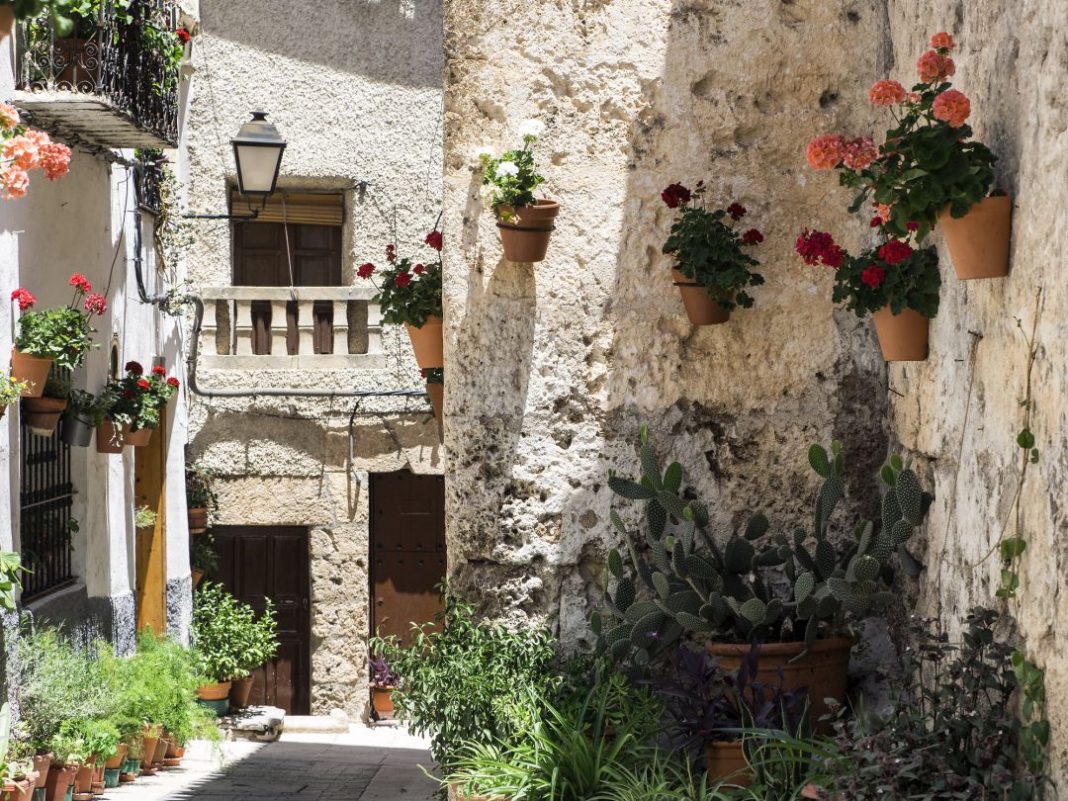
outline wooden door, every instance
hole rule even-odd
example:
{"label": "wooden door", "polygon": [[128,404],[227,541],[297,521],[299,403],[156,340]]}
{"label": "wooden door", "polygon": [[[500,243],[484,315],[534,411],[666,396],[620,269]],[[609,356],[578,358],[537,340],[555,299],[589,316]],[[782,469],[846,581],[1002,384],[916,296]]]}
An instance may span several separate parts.
{"label": "wooden door", "polygon": [[253,674],[254,680],[250,703],[274,705],[293,715],[305,715],[310,713],[310,633],[309,588],[310,582],[309,537],[306,529],[297,527],[231,527],[214,527],[216,549],[219,555],[218,580],[236,597],[262,613],[266,598],[270,598],[277,610],[279,650],[275,659]]}
{"label": "wooden door", "polygon": [[149,629],[160,635],[166,633],[166,522],[165,484],[166,426],[161,426],[152,433],[152,438],[147,446],[134,448],[135,462],[135,495],[137,508],[146,507],[158,515],[153,526],[135,530],[136,599],[136,621],[138,631]]}
{"label": "wooden door", "polygon": [[384,636],[397,635],[406,641],[412,624],[429,622],[441,608],[438,586],[446,575],[446,554],[444,516],[444,477],[416,475],[407,470],[393,473],[372,474],[370,484],[372,569],[370,578],[372,603],[371,632]]}

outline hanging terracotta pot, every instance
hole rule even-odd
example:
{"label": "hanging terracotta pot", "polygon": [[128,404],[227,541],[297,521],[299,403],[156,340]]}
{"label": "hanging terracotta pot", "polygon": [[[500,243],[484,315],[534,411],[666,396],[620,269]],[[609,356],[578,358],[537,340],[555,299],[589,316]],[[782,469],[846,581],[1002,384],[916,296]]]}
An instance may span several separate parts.
{"label": "hanging terracotta pot", "polygon": [[244,678],[234,679],[231,683],[231,688],[229,694],[229,701],[231,708],[240,710],[245,709],[248,705],[253,683],[253,678],[250,676]]}
{"label": "hanging terracotta pot", "polygon": [[15,21],[13,5],[8,4],[0,5],[0,43],[12,34]]}
{"label": "hanging terracotta pot", "polygon": [[709,780],[713,782],[727,779],[731,785],[747,786],[751,783],[752,772],[745,758],[743,743],[740,739],[734,741],[710,742],[706,750],[706,768]]}
{"label": "hanging terracotta pot", "polygon": [[1009,270],[1012,199],[1007,196],[991,196],[974,205],[962,218],[954,218],[947,209],[938,217],[957,277],[962,280],[1005,277]]}
{"label": "hanging terracotta pot", "polygon": [[121,428],[117,428],[111,420],[106,419],[97,427],[96,440],[96,448],[98,453],[111,454],[118,454],[122,453],[125,442]]}
{"label": "hanging terracotta pot", "polygon": [[441,317],[429,316],[423,325],[417,328],[405,323],[405,327],[410,337],[414,353],[418,366],[423,369],[440,368],[444,367],[443,348],[443,326]]}
{"label": "hanging terracotta pot", "polygon": [[155,429],[147,427],[138,429],[133,429],[128,425],[124,426],[123,432],[126,443],[134,447],[146,447],[149,445]]}
{"label": "hanging terracotta pot", "polygon": [[194,535],[203,533],[207,531],[208,523],[208,510],[203,507],[192,507],[187,509],[187,516],[189,533]]}
{"label": "hanging terracotta pot", "polygon": [[64,443],[76,447],[88,447],[91,442],[94,428],[91,421],[79,416],[75,413],[64,416],[62,421],[61,438]]}
{"label": "hanging terracotta pot", "polygon": [[914,310],[905,307],[899,314],[893,314],[889,307],[883,307],[872,315],[883,356],[886,362],[901,361],[923,361],[927,359],[929,330],[929,320]]}
{"label": "hanging terracotta pot", "polygon": [[68,404],[68,398],[38,397],[28,397],[23,400],[25,417],[31,432],[38,436],[52,436],[55,431],[61,417]]}
{"label": "hanging terracotta pot", "polygon": [[12,352],[10,373],[13,380],[27,382],[27,388],[21,392],[21,397],[28,398],[37,398],[42,397],[49,372],[53,363],[52,359],[34,357],[24,354],[13,348]]}
{"label": "hanging terracotta pot", "polygon": [[439,429],[443,426],[443,401],[444,387],[443,383],[428,383],[426,385],[426,389]]}
{"label": "hanging terracotta pot", "polygon": [[[766,643],[759,645],[756,675],[750,678],[764,687],[769,699],[781,680],[783,692],[793,692],[806,689],[809,698],[811,721],[817,721],[829,711],[824,699],[835,699],[844,704],[846,697],[848,670],[850,651],[854,642],[851,638],[838,637],[816,641],[807,651],[804,642]],[[751,644],[740,644],[707,642],[706,647],[708,653],[717,658],[720,669],[726,673],[737,671],[751,650]]]}
{"label": "hanging terracotta pot", "polygon": [[560,208],[557,202],[546,200],[538,200],[535,205],[516,208],[509,206],[500,206],[497,225],[499,230],[505,258],[511,262],[526,263],[540,262],[545,258],[551,234],[555,227],[554,222]]}
{"label": "hanging terracotta pot", "polygon": [[689,278],[678,269],[672,269],[672,274],[675,284],[679,288],[684,307],[691,324],[698,326],[713,325],[725,323],[730,319],[730,311],[722,307],[709,294],[705,287]]}

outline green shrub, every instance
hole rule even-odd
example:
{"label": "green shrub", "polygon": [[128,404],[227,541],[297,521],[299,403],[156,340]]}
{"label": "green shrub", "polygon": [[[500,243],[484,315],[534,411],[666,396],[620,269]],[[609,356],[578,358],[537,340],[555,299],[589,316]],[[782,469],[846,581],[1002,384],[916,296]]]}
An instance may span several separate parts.
{"label": "green shrub", "polygon": [[268,598],[263,615],[257,617],[252,607],[237,600],[218,583],[205,582],[195,596],[192,631],[193,644],[199,657],[201,674],[210,681],[227,681],[246,677],[273,657],[277,650],[276,617],[273,606]]}
{"label": "green shrub", "polygon": [[372,652],[385,658],[393,670],[401,676],[401,685],[392,695],[399,716],[406,718],[413,733],[431,737],[431,752],[437,763],[449,771],[460,748],[466,744],[483,744],[510,740],[527,727],[537,708],[533,700],[550,693],[556,681],[549,670],[554,653],[552,637],[543,629],[513,631],[500,624],[474,621],[472,607],[455,597],[446,595],[444,612],[435,617],[436,623],[413,627],[409,647],[403,647],[397,638],[375,638],[371,644]]}

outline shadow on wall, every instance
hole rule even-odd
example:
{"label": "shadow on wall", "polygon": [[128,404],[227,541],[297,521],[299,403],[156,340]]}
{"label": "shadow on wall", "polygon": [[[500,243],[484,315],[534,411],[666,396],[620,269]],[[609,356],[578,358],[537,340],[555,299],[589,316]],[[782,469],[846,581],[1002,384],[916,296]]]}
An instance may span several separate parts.
{"label": "shadow on wall", "polygon": [[213,36],[232,41],[248,48],[272,53],[295,61],[322,65],[332,72],[346,72],[379,82],[403,86],[440,88],[443,55],[441,45],[442,15],[441,0],[316,0],[295,5],[284,0],[202,0],[200,6],[202,25]]}

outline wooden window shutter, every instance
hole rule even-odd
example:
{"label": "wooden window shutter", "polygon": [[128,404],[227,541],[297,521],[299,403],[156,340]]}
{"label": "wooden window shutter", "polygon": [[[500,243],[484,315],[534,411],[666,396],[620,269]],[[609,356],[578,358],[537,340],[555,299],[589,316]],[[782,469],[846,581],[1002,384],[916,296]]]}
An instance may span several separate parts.
{"label": "wooden window shutter", "polygon": [[[298,192],[283,192],[279,191],[269,198],[265,207],[254,222],[300,224],[334,226],[342,227],[344,216],[344,198],[341,192],[320,193]],[[248,203],[234,188],[230,195],[232,212],[236,214],[244,213],[248,208]]]}

